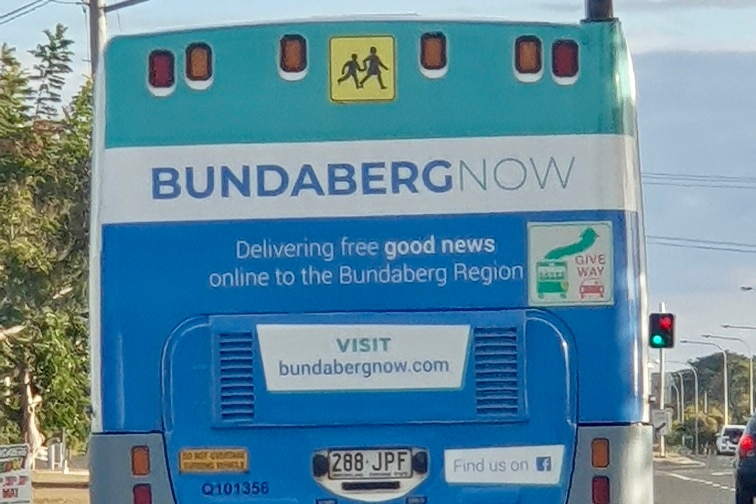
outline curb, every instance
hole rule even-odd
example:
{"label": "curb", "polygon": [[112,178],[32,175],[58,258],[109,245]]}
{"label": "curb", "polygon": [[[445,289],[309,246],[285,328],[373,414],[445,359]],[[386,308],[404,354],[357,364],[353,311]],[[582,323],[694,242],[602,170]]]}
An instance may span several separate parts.
{"label": "curb", "polygon": [[32,489],[50,489],[54,488],[61,489],[89,489],[89,482],[80,482],[76,481],[66,482],[60,482],[46,481],[42,482],[36,481],[32,481]]}
{"label": "curb", "polygon": [[666,458],[654,457],[653,460],[654,463],[672,466],[687,467],[703,467],[707,466],[705,462],[692,459],[685,457],[668,457]]}
{"label": "curb", "polygon": [[89,488],[89,473],[84,471],[78,471],[65,474],[59,472],[45,471],[36,471],[32,473],[32,488],[56,488],[85,489]]}

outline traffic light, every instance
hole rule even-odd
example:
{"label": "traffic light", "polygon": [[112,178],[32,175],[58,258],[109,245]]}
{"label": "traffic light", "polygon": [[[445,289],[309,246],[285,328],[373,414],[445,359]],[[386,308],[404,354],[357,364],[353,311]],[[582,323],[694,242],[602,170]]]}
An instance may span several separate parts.
{"label": "traffic light", "polygon": [[667,313],[652,313],[650,316],[650,330],[649,334],[650,338],[649,343],[652,348],[670,348],[674,347],[674,342],[675,318],[673,314]]}

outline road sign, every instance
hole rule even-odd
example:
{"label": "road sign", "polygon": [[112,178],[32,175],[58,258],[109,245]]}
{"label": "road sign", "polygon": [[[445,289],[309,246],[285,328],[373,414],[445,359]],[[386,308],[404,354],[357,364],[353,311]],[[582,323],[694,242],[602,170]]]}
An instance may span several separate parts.
{"label": "road sign", "polygon": [[394,39],[390,36],[378,36],[374,37],[335,37],[330,40],[330,93],[332,101],[343,102],[393,101],[396,95],[395,84],[396,80]]}
{"label": "road sign", "polygon": [[550,223],[528,223],[529,265],[529,297],[531,305],[546,306],[571,305],[610,305],[614,303],[613,268],[613,244],[612,223],[608,221],[594,222]]}
{"label": "road sign", "polygon": [[652,423],[655,429],[660,428],[666,421],[666,412],[663,410],[654,409],[656,410],[652,410]]}
{"label": "road sign", "polygon": [[672,415],[670,410],[664,410],[654,409],[651,416],[654,429],[659,435],[666,435],[669,431],[669,427],[672,423]]}

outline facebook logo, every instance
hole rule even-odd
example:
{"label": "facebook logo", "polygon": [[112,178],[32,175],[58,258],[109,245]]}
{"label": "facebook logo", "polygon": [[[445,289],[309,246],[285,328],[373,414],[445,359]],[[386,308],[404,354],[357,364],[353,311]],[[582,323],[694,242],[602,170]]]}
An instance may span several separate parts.
{"label": "facebook logo", "polygon": [[551,472],[552,468],[551,457],[548,456],[544,457],[536,457],[536,468],[538,472]]}

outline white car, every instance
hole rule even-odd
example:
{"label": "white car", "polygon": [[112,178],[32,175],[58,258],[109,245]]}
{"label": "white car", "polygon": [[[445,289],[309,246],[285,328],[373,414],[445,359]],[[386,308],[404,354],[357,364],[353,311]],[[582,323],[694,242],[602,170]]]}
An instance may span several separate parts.
{"label": "white car", "polygon": [[727,454],[734,455],[737,449],[738,443],[745,429],[745,425],[724,425],[716,441],[716,446],[717,454],[720,455]]}

